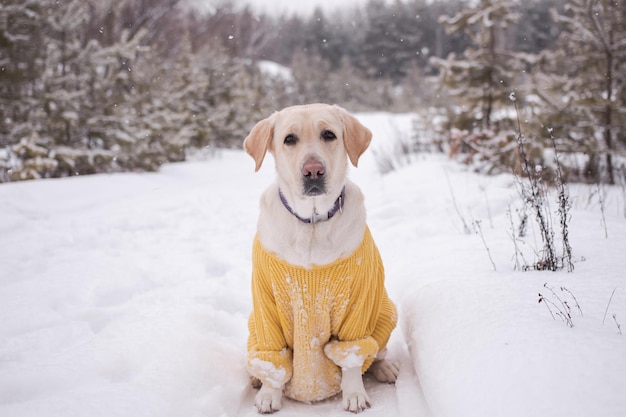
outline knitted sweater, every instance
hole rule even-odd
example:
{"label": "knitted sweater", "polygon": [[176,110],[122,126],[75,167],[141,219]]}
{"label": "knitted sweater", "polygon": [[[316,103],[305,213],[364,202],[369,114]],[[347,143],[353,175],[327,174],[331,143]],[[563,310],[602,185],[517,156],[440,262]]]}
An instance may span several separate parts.
{"label": "knitted sweater", "polygon": [[322,400],[340,392],[341,368],[361,367],[365,373],[378,352],[384,348],[397,321],[396,309],[386,294],[382,259],[367,227],[362,243],[351,255],[327,265],[306,268],[289,264],[263,248],[257,236],[253,246],[252,296],[254,308],[249,320],[248,359],[248,371],[263,383],[276,388],[285,385],[285,396],[301,401],[310,402]]}

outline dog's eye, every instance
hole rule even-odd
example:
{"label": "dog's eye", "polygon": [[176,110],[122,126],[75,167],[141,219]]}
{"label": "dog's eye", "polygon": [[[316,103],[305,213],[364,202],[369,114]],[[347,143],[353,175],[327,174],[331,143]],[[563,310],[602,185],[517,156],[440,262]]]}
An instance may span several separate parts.
{"label": "dog's eye", "polygon": [[337,139],[336,135],[331,131],[329,130],[323,130],[321,134],[321,138],[325,141],[331,141]]}
{"label": "dog's eye", "polygon": [[286,136],[284,140],[284,144],[289,145],[294,145],[296,144],[298,139],[297,138],[295,135],[291,134],[290,134]]}

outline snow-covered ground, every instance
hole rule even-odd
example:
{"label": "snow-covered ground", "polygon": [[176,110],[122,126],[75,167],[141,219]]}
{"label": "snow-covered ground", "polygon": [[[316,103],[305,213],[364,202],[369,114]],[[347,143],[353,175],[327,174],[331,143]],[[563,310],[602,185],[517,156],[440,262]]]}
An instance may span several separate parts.
{"label": "snow-covered ground", "polygon": [[[246,321],[251,305],[249,286],[251,244],[256,225],[258,196],[274,176],[271,160],[255,175],[253,161],[242,152],[228,151],[213,160],[167,165],[158,174],[120,174],[0,185],[0,417],[77,416],[136,417],[255,416],[245,368]],[[370,151],[350,174],[365,192],[369,223],[386,265],[388,291],[400,308],[400,325],[390,341],[390,355],[401,363],[402,371],[395,387],[366,380],[374,404],[363,416],[440,417],[584,416],[621,417],[626,415],[626,335],[619,335],[618,322],[626,334],[626,227],[624,191],[619,187],[603,189],[604,223],[595,187],[571,186],[572,214],[570,237],[575,259],[575,272],[516,272],[510,217],[517,228],[520,200],[512,176],[480,177],[440,155],[415,156],[412,163],[382,177]],[[374,147],[387,148],[393,134],[410,128],[410,117],[363,113],[359,118],[375,132]],[[310,406],[287,401],[279,416],[344,416],[338,398]],[[559,302],[544,283],[572,308],[573,329],[537,302],[539,292],[559,306]],[[541,248],[535,226],[519,246],[531,263],[534,250]],[[463,219],[473,232],[464,234]],[[480,230],[471,223],[480,220]]]}

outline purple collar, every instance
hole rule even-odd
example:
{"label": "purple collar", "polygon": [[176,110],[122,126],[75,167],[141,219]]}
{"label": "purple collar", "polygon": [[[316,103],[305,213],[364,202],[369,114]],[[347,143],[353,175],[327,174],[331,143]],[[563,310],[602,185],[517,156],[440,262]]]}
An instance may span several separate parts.
{"label": "purple collar", "polygon": [[344,186],[338,198],[335,202],[334,206],[324,215],[314,212],[310,218],[304,218],[299,216],[289,205],[285,197],[279,188],[279,195],[282,202],[286,209],[299,220],[304,223],[309,224],[313,224],[331,219],[338,211],[342,211],[345,199],[345,186]]}

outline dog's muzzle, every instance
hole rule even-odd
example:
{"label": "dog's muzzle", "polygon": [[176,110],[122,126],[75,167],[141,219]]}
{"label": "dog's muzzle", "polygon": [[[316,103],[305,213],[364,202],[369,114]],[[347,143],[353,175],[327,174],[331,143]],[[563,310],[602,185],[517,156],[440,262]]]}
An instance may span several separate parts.
{"label": "dog's muzzle", "polygon": [[301,171],[303,178],[303,189],[304,195],[311,196],[321,195],[326,193],[325,175],[326,171],[324,164],[316,159],[310,158],[302,165]]}

